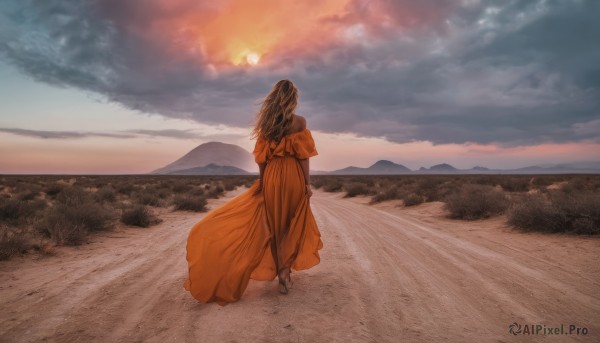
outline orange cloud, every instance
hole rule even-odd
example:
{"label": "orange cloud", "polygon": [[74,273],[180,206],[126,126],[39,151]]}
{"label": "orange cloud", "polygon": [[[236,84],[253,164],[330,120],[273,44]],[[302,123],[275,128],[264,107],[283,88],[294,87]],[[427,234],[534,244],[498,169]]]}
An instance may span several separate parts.
{"label": "orange cloud", "polygon": [[165,0],[159,8],[167,12],[185,11],[185,13],[161,18],[154,22],[151,29],[152,35],[170,33],[177,38],[169,44],[180,53],[182,49],[201,54],[213,65],[219,67],[235,65],[250,65],[267,62],[272,54],[288,50],[308,51],[314,43],[325,42],[332,38],[335,32],[334,23],[327,19],[344,13],[346,7],[350,0],[277,1],[263,0],[233,0],[224,2],[219,8],[209,8],[203,7],[189,8],[188,1],[180,0],[178,4]]}

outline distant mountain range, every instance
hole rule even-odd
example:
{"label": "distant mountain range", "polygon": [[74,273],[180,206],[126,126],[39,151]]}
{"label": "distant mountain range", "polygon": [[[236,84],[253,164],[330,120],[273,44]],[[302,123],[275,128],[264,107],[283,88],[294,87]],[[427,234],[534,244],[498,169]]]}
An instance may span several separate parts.
{"label": "distant mountain range", "polygon": [[[600,173],[600,161],[587,161],[568,163],[536,165],[513,169],[492,169],[478,165],[469,169],[458,169],[447,163],[436,164],[428,168],[421,167],[417,170],[412,170],[403,165],[387,160],[380,160],[368,167],[362,167],[350,166],[342,169],[331,171],[317,171],[311,170],[311,173],[318,175],[391,175],[414,174],[545,174],[568,173]],[[250,172],[246,170],[257,170],[252,154],[237,145],[218,142],[209,142],[200,145],[189,152],[182,157],[162,168],[155,170],[151,174],[188,175],[247,175],[258,174],[255,172]]]}

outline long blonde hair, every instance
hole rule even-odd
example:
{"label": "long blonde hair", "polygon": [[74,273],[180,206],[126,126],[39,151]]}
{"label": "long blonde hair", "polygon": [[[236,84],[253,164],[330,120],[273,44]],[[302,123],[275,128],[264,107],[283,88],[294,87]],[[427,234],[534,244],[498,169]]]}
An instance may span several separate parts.
{"label": "long blonde hair", "polygon": [[277,82],[262,103],[260,111],[256,114],[256,123],[251,136],[255,138],[261,135],[267,139],[279,142],[284,135],[288,132],[292,124],[292,115],[297,105],[298,97],[298,91],[294,84],[286,79]]}

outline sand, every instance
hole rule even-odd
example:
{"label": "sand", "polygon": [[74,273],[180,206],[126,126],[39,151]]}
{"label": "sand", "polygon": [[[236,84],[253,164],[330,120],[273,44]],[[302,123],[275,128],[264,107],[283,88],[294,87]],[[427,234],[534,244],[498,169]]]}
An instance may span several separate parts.
{"label": "sand", "polygon": [[[348,342],[537,341],[541,342],[600,341],[600,238],[516,232],[506,226],[502,217],[470,222],[445,219],[441,203],[428,203],[410,208],[397,207],[395,201],[370,206],[366,197],[343,199],[341,194],[315,191],[311,203],[324,243],[320,264],[310,270],[293,272],[294,287],[288,295],[278,294],[276,282],[251,281],[241,301],[222,307],[216,304],[200,304],[181,287],[187,271],[185,244],[188,230],[205,214],[162,211],[164,222],[151,228],[123,228],[93,236],[90,243],[79,247],[58,247],[55,256],[39,258],[32,255],[0,262],[0,342]],[[574,324],[589,329],[586,336],[512,336],[507,329],[512,322],[545,325],[549,327]],[[216,207],[246,189],[239,189],[220,199],[210,200],[209,206]]]}

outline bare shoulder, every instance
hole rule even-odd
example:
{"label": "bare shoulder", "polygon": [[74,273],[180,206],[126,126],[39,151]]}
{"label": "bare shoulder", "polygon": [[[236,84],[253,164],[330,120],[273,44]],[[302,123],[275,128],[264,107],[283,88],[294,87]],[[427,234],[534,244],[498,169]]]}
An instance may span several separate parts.
{"label": "bare shoulder", "polygon": [[302,116],[296,114],[294,115],[295,121],[294,125],[296,128],[295,132],[296,131],[300,131],[306,129],[306,119]]}

